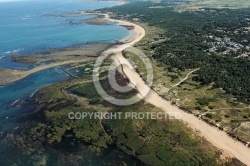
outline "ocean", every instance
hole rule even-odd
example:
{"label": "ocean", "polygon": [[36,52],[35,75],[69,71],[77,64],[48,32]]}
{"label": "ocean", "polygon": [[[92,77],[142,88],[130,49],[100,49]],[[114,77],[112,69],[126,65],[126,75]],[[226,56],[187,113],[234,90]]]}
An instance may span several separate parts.
{"label": "ocean", "polygon": [[[93,15],[77,16],[72,14],[80,11],[84,11],[108,7],[118,5],[118,2],[106,1],[100,1],[64,0],[13,0],[9,1],[0,1],[0,68],[21,69],[25,69],[32,68],[32,65],[28,64],[16,63],[7,57],[14,54],[26,54],[47,51],[54,48],[59,49],[67,47],[71,47],[78,44],[101,42],[102,43],[113,43],[117,40],[125,38],[129,33],[127,29],[116,24],[102,25],[92,25],[85,23],[87,18],[97,17]],[[24,79],[0,88],[0,115],[5,111],[11,112],[7,106],[12,103],[28,96],[38,89],[60,81],[68,79],[68,75],[67,75],[56,68],[46,70],[36,73]]]}
{"label": "ocean", "polygon": [[[113,43],[124,38],[129,35],[129,31],[125,28],[115,24],[101,25],[90,25],[86,23],[86,19],[94,17],[94,15],[80,16],[71,15],[76,12],[103,8],[118,5],[118,2],[106,1],[97,1],[65,0],[0,0],[0,68],[17,69],[28,69],[34,67],[29,64],[16,63],[7,57],[14,54],[26,55],[25,54],[48,51],[51,49],[59,49],[73,47],[78,44],[93,43]],[[29,106],[27,100],[35,94],[41,88],[63,81],[71,78],[61,70],[60,67],[54,67],[33,74],[23,79],[4,86],[0,86],[0,165],[28,165],[33,161],[37,161],[36,157],[41,157],[41,162],[37,165],[44,165],[45,159],[48,165],[57,165],[61,162],[63,163],[58,165],[67,165],[68,161],[61,156],[67,156],[70,158],[70,154],[65,147],[61,150],[51,148],[46,146],[42,149],[37,149],[30,155],[19,154],[19,152],[13,144],[11,139],[15,137],[15,131],[23,132],[19,129],[23,121],[18,120],[29,113]],[[79,147],[70,151],[85,159],[78,165],[108,165],[111,163],[126,161],[128,165],[135,165],[138,161],[114,147],[110,147],[97,156],[88,152],[83,144],[83,147]],[[40,154],[43,150],[43,155]],[[66,65],[64,68],[68,68]]]}
{"label": "ocean", "polygon": [[96,9],[114,6],[118,4],[117,2],[105,1],[97,1],[65,0],[18,0],[20,1],[0,2],[0,57],[7,56],[13,54],[22,54],[35,52],[46,49],[55,48],[61,48],[70,46],[76,44],[88,42],[113,42],[116,40],[122,39],[128,35],[126,28],[115,25],[117,24],[105,25],[90,25],[83,22],[87,19],[95,16],[73,16],[69,14],[74,12],[83,11]]}
{"label": "ocean", "polygon": [[[118,5],[118,2],[106,1],[100,1],[64,0],[4,0],[0,1],[0,68],[23,69],[32,68],[32,65],[28,64],[16,63],[7,57],[14,54],[21,54],[35,53],[45,51],[56,48],[59,49],[89,42],[108,43],[112,43],[118,40],[125,38],[129,33],[127,29],[116,24],[102,25],[90,25],[85,22],[87,18],[97,17],[93,15],[77,16],[71,14],[76,12],[98,9]],[[3,87],[0,87],[0,114],[7,110],[6,104],[12,103],[24,97],[28,96],[38,89],[63,80],[67,79],[69,75],[67,75],[56,68],[52,68],[32,75],[24,79]]]}

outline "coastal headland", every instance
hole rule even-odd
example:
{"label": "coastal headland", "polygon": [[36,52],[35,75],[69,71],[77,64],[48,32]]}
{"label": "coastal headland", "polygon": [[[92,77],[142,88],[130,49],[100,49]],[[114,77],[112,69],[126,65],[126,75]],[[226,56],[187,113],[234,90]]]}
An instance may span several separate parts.
{"label": "coastal headland", "polygon": [[[149,87],[135,70],[127,66],[131,66],[130,62],[121,54],[123,50],[134,45],[142,39],[145,35],[145,30],[141,27],[135,24],[126,21],[110,19],[108,15],[105,15],[106,19],[108,19],[112,22],[115,22],[124,27],[129,27],[129,30],[133,31],[133,35],[128,39],[123,40],[119,42],[105,51],[100,54],[112,54],[111,58],[118,66],[121,65],[123,66],[123,70],[121,74],[125,74],[130,81],[132,80],[136,82],[135,89],[142,94],[146,95],[145,99],[144,97],[145,102],[149,103],[161,109],[166,112],[177,112],[181,114],[181,121],[186,124],[195,131],[199,131],[199,134],[219,149],[221,149],[223,154],[226,158],[230,158],[235,157],[244,163],[250,166],[250,149],[241,143],[234,139],[229,136],[224,132],[215,127],[211,126],[205,122],[199,119],[193,115],[186,112],[173,105],[168,101],[159,96],[158,94]],[[71,54],[70,58],[64,58],[60,60],[56,59],[48,61],[49,60],[39,60],[41,64],[41,62],[52,62],[27,71],[12,70],[6,69],[1,69],[3,73],[0,80],[4,80],[0,85],[5,85],[12,82],[19,80],[26,77],[31,74],[48,68],[65,65],[77,63],[81,63],[89,61],[93,61],[97,58],[93,57],[89,57],[85,55],[79,57],[77,52]],[[21,60],[19,56],[15,56],[17,57],[13,57],[16,61],[23,62],[28,60],[29,58]],[[66,53],[68,55],[72,50]],[[77,59],[72,59],[73,56]],[[147,95],[145,93],[149,91]],[[35,60],[31,60],[34,62]]]}

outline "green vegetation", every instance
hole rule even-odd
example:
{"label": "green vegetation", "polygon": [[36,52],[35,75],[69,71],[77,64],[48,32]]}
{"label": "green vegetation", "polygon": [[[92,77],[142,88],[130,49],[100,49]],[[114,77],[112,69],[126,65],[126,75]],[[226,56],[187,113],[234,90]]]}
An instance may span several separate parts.
{"label": "green vegetation", "polygon": [[[167,88],[161,93],[164,97],[168,97],[181,107],[187,110],[197,111],[207,122],[220,123],[229,128],[229,133],[237,128],[237,132],[233,133],[245,140],[249,139],[248,135],[241,134],[247,131],[246,125],[240,125],[249,121],[249,109],[243,104],[234,101],[249,102],[249,87],[244,85],[249,85],[249,58],[239,58],[243,53],[248,51],[247,46],[250,40],[249,35],[245,35],[244,26],[250,27],[248,21],[239,21],[246,20],[250,13],[248,9],[233,11],[227,9],[223,10],[207,10],[196,12],[189,12],[177,13],[166,3],[155,4],[150,2],[141,2],[108,9],[104,11],[112,11],[114,17],[131,20],[139,20],[148,24],[147,28],[153,27],[155,34],[147,35],[145,39],[137,45],[151,57],[154,66],[156,79],[153,88],[157,90],[159,84]],[[72,144],[85,143],[92,152],[100,153],[109,146],[114,145],[123,151],[135,157],[147,165],[242,165],[236,158],[228,163],[220,160],[220,152],[208,142],[180,121],[174,120],[117,119],[103,120],[89,118],[77,120],[70,120],[67,114],[71,112],[129,112],[133,111],[142,112],[155,112],[162,111],[142,101],[131,106],[121,107],[115,106],[103,100],[95,90],[94,85],[86,79],[81,78],[48,87],[38,92],[34,98],[36,110],[39,114],[30,130],[30,139],[42,141],[50,146],[64,145],[67,139]],[[120,94],[112,90],[108,84],[106,68],[104,65],[101,77],[101,83],[108,93],[119,98],[127,98],[137,93],[135,90],[127,94]],[[145,71],[141,63],[131,51],[127,50],[123,54],[136,64],[139,73],[144,77]],[[174,85],[184,78],[192,69],[201,68],[177,86],[168,91]],[[123,85],[128,83],[127,79],[118,74],[117,78],[119,84]],[[79,70],[87,72],[92,69],[92,63],[82,67],[78,67]],[[230,43],[223,45],[230,38],[237,47],[232,49]],[[235,80],[235,74],[239,79]],[[231,33],[236,31],[240,33]]]}
{"label": "green vegetation", "polygon": [[[36,101],[40,102],[37,107],[42,109],[46,120],[45,124],[41,125],[42,121],[38,123],[38,125],[31,130],[31,137],[41,134],[46,137],[45,139],[47,143],[52,144],[57,144],[61,143],[66,134],[70,134],[70,136],[79,141],[83,141],[89,144],[92,151],[99,153],[101,148],[106,148],[109,143],[111,142],[111,138],[102,127],[100,127],[101,120],[93,119],[70,120],[67,115],[71,112],[87,112],[108,111],[109,109],[98,104],[89,106],[87,99],[78,100],[72,95],[67,96],[65,91],[61,91],[62,87],[66,87],[69,86],[69,83],[65,83],[60,86],[55,85],[39,91],[35,97]],[[91,83],[87,83],[81,86],[77,85],[73,85],[72,90],[74,91],[78,88],[83,88],[84,93],[80,96],[85,96],[90,98],[89,101],[95,101],[97,100],[101,101],[101,97],[99,97],[95,91],[90,90],[95,88]],[[61,96],[51,101],[45,101],[43,97],[39,94],[49,92],[52,87]],[[40,106],[45,105],[45,108]],[[81,95],[81,92],[77,93]]]}
{"label": "green vegetation", "polygon": [[211,102],[214,102],[216,100],[213,98],[198,98],[196,99],[198,104],[203,105],[207,105]]}
{"label": "green vegetation", "polygon": [[[215,125],[224,130],[229,134],[237,138],[245,143],[250,141],[250,134],[246,131],[250,129],[250,120],[248,115],[250,100],[250,75],[249,70],[250,64],[249,60],[250,50],[249,45],[250,37],[249,33],[250,22],[249,18],[250,12],[249,8],[233,10],[229,9],[211,9],[207,8],[198,10],[177,10],[181,3],[172,3],[164,2],[160,3],[140,2],[101,10],[103,12],[112,12],[111,16],[118,19],[124,19],[138,24],[145,28],[147,33],[145,38],[139,43],[135,45],[142,50],[150,58],[154,68],[154,78],[153,89],[163,97],[169,100],[174,104],[187,111],[195,114],[211,124]],[[145,76],[144,69],[132,53],[127,50],[123,54],[136,64],[141,75]],[[171,87],[186,77],[188,73],[196,69],[200,69],[189,75],[187,79],[176,86]],[[214,115],[209,118],[204,115],[208,114]],[[241,132],[233,132],[237,130]]]}
{"label": "green vegetation", "polygon": [[204,1],[196,0],[192,0],[190,3],[181,5],[180,8],[186,8],[190,9],[199,8],[230,8],[234,9],[241,8],[245,8],[250,7],[250,2],[247,0],[202,0]]}
{"label": "green vegetation", "polygon": [[[220,158],[220,152],[204,139],[187,127],[181,121],[165,119],[166,120],[128,119],[111,119],[105,120],[88,118],[77,120],[70,120],[67,113],[74,112],[129,112],[133,111],[142,112],[157,112],[162,111],[155,107],[142,101],[134,105],[123,107],[114,106],[104,101],[94,90],[94,84],[84,79],[76,79],[40,90],[34,97],[36,103],[35,108],[39,113],[35,115],[43,118],[33,118],[37,120],[30,130],[30,139],[36,141],[43,142],[51,146],[64,145],[66,140],[72,145],[83,143],[87,144],[90,150],[97,153],[101,153],[101,151],[111,145],[115,145],[123,151],[137,158],[147,165],[219,165],[224,165]],[[102,86],[112,93],[108,86],[107,72],[106,78],[102,80]],[[58,95],[51,97],[49,101],[42,93],[55,93]],[[133,95],[136,92],[130,92],[127,96]],[[237,160],[236,164],[241,165]],[[121,82],[125,82],[119,77]],[[115,94],[119,97],[121,95]]]}
{"label": "green vegetation", "polygon": [[[250,36],[245,28],[249,26],[249,20],[246,19],[250,14],[250,9],[244,9],[238,10],[220,9],[206,10],[198,12],[188,12],[178,13],[174,11],[167,5],[163,3],[159,4],[165,7],[163,8],[149,8],[158,4],[141,2],[143,3],[134,3],[108,9],[108,11],[115,12],[114,17],[119,18],[132,20],[137,17],[141,22],[146,22],[152,26],[156,26],[166,30],[164,35],[168,39],[164,42],[154,44],[150,47],[154,52],[153,57],[166,65],[168,70],[175,68],[182,71],[201,67],[197,76],[192,79],[206,85],[214,82],[214,88],[222,87],[227,93],[232,95],[240,101],[249,102],[250,98],[250,90],[248,85],[250,84],[249,74],[250,61],[245,58],[235,58],[235,56],[239,56],[248,51],[249,49]],[[225,46],[226,51],[218,48]],[[227,44],[224,40],[230,40]]]}
{"label": "green vegetation", "polygon": [[[206,146],[207,142],[194,133],[180,122],[175,120],[137,120],[132,119],[128,120],[118,120],[108,121],[107,125],[112,128],[116,137],[116,145],[123,150],[131,155],[135,156],[148,165],[200,165],[198,164],[207,165],[211,162],[212,165],[221,165],[214,160],[219,156],[219,153],[214,151],[212,146]],[[147,104],[140,103],[135,105],[127,107],[121,108],[116,109],[123,112],[132,110],[145,111],[161,111]],[[199,152],[206,152],[204,153],[197,153]]]}

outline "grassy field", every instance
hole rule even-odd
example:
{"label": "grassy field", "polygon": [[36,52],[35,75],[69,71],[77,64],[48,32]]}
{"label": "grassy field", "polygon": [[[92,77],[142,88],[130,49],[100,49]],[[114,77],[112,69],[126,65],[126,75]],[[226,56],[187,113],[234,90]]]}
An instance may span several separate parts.
{"label": "grassy field", "polygon": [[248,0],[201,0],[192,0],[188,5],[184,5],[181,7],[188,8],[230,8],[235,9],[242,8],[246,8],[250,7],[250,1]]}

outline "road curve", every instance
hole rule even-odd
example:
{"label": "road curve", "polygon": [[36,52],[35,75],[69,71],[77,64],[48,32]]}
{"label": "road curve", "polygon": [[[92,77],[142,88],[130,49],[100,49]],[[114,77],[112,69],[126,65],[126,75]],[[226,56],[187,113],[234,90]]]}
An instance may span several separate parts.
{"label": "road curve", "polygon": [[[130,25],[134,26],[134,36],[132,39],[128,40],[122,45],[115,46],[105,51],[104,54],[111,54],[116,57],[111,58],[118,64],[123,64],[123,71],[126,75],[131,81],[136,82],[136,87],[139,92],[144,96],[144,100],[149,103],[167,112],[175,112],[181,114],[181,120],[189,126],[195,130],[200,132],[201,136],[203,136],[211,143],[218,148],[224,151],[225,154],[230,155],[230,157],[235,157],[245,164],[250,166],[250,149],[240,142],[227,135],[226,132],[222,131],[215,127],[211,126],[205,122],[199,119],[192,114],[187,113],[177,107],[170,104],[170,102],[162,98],[154,91],[149,88],[145,83],[138,73],[133,69],[131,69],[131,65],[127,59],[123,57],[122,52],[124,49],[132,46],[139,41],[145,36],[145,30],[141,27],[135,24],[125,21],[116,20],[110,19],[111,21],[116,22],[121,25]],[[149,91],[148,95],[146,93]]]}

